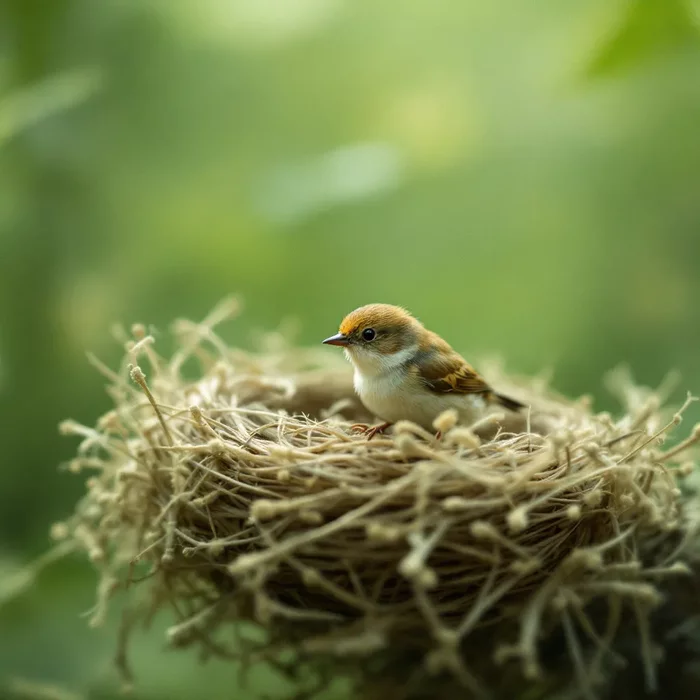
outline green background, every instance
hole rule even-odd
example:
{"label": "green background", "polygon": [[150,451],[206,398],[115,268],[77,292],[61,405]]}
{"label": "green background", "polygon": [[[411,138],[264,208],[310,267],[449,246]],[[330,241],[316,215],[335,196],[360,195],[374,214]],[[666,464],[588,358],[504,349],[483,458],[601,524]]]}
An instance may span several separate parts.
{"label": "green background", "polygon": [[[607,370],[626,361],[641,382],[656,386],[671,368],[683,373],[676,399],[687,389],[700,392],[700,35],[697,0],[554,0],[486,2],[459,0],[1,0],[0,7],[0,697],[21,697],[17,683],[27,680],[65,687],[65,697],[112,697],[119,685],[112,664],[114,625],[90,631],[82,614],[92,606],[94,575],[80,558],[43,573],[34,589],[14,598],[22,567],[47,548],[49,525],[67,514],[83,488],[81,480],[57,469],[74,451],[75,441],[57,436],[57,423],[67,417],[91,424],[108,405],[101,378],[85,362],[88,349],[113,364],[121,352],[109,335],[112,322],[152,324],[161,342],[174,317],[202,318],[225,294],[241,293],[247,310],[226,337],[247,346],[251,331],[298,318],[302,342],[315,343],[333,332],[344,313],[371,300],[403,304],[471,358],[496,351],[514,371],[533,373],[552,367],[555,387],[569,394],[592,393],[601,409],[614,406],[600,379]],[[139,637],[132,657],[139,698],[246,697],[232,665],[199,666],[192,654],[164,653],[162,623]],[[262,674],[256,686],[277,689],[277,681]]]}

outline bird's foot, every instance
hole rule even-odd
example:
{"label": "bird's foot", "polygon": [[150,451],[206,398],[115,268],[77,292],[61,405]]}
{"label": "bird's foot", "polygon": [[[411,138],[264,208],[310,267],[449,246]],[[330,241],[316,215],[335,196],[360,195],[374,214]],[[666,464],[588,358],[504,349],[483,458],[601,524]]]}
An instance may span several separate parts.
{"label": "bird's foot", "polygon": [[361,424],[361,423],[352,425],[350,429],[353,432],[364,434],[367,438],[368,442],[370,440],[378,434],[382,433],[393,424],[389,422],[386,422],[375,426],[371,426],[366,424]]}

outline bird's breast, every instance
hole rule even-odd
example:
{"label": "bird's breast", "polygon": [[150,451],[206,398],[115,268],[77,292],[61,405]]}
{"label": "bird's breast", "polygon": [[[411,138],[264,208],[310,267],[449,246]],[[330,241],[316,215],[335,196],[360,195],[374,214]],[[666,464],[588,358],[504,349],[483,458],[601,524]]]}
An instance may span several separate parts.
{"label": "bird's breast", "polygon": [[441,394],[433,393],[423,386],[417,378],[396,372],[391,372],[380,376],[368,377],[355,371],[354,382],[356,391],[366,408],[383,420],[392,423],[402,420],[408,420],[416,423],[427,429],[432,431],[432,423],[439,414],[450,408],[456,409],[462,422],[470,423],[482,414],[485,407],[482,397],[451,394]]}

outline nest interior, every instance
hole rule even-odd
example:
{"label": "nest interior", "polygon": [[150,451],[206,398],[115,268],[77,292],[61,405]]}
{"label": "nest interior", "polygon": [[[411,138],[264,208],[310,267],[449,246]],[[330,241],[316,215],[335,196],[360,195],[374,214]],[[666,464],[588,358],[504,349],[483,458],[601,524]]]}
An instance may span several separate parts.
{"label": "nest interior", "polygon": [[[195,647],[205,655],[270,663],[291,674],[310,668],[319,684],[345,673],[369,697],[440,697],[439,683],[465,688],[466,695],[497,694],[509,678],[546,687],[547,679],[567,677],[584,695],[593,696],[610,668],[621,662],[614,642],[631,619],[646,685],[654,687],[657,652],[650,633],[651,612],[662,603],[665,583],[688,573],[687,551],[694,530],[678,484],[693,468],[684,459],[700,434],[698,428],[672,448],[663,445],[683,413],[663,408],[665,388],[655,391],[637,387],[621,373],[612,381],[624,406],[620,418],[592,411],[588,400],[570,401],[552,392],[543,379],[515,380],[491,368],[490,378],[532,407],[517,426],[495,414],[472,426],[459,426],[449,413],[438,418],[439,438],[409,423],[398,424],[392,434],[369,440],[350,431],[350,421],[370,420],[353,394],[349,367],[333,350],[289,347],[281,333],[267,335],[260,351],[251,353],[225,345],[214,328],[238,312],[229,300],[201,323],[181,321],[173,326],[178,349],[168,358],[161,356],[142,325],[131,329],[122,366],[114,372],[94,361],[107,378],[114,407],[91,428],[67,420],[62,431],[82,438],[70,471],[88,474],[86,494],[71,517],[53,527],[54,538],[72,541],[87,554],[101,575],[93,624],[101,623],[112,598],[120,592],[132,600],[124,630],[168,607],[176,617],[167,637],[172,647]],[[123,648],[119,665],[128,674]]]}

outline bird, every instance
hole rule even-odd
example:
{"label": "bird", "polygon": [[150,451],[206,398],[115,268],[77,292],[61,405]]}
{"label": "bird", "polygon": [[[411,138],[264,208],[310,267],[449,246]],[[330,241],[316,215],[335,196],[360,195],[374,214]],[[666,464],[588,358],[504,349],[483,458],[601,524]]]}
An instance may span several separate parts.
{"label": "bird", "polygon": [[342,347],[354,370],[353,382],[355,390],[365,407],[384,422],[375,426],[354,425],[370,439],[385,431],[399,420],[409,420],[430,431],[436,417],[448,409],[455,409],[460,421],[469,424],[482,417],[490,407],[501,407],[517,413],[526,406],[519,401],[496,392],[477,371],[438,334],[429,330],[405,308],[388,304],[374,303],[357,308],[343,318],[338,333],[323,340],[323,344]]}

